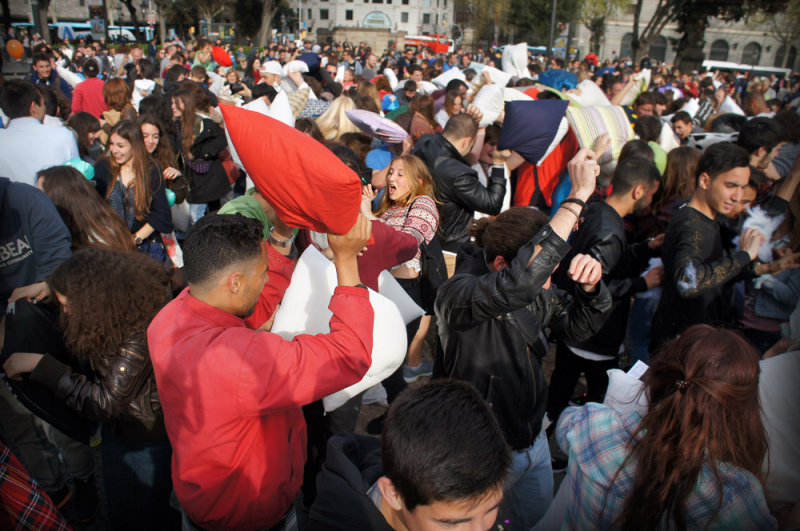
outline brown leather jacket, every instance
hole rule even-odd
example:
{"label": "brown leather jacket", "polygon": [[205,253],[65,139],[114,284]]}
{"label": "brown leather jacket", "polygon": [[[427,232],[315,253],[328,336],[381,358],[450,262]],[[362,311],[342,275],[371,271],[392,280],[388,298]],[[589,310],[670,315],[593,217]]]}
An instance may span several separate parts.
{"label": "brown leather jacket", "polygon": [[94,380],[73,370],[50,355],[45,355],[31,374],[31,379],[48,387],[70,407],[93,420],[106,423],[122,438],[131,441],[154,441],[166,439],[163,416],[147,345],[145,332],[138,332],[126,339],[119,351],[109,354],[102,354],[93,360]]}

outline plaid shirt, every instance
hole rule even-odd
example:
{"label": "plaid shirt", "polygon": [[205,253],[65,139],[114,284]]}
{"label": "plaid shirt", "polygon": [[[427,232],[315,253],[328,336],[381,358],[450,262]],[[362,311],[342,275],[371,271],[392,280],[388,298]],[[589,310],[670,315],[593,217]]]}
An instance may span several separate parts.
{"label": "plaid shirt", "polygon": [[35,481],[30,476],[24,467],[0,439],[0,529],[63,531],[71,529],[46,494],[39,489]]}
{"label": "plaid shirt", "polygon": [[[628,442],[642,418],[636,413],[625,416],[604,405],[591,403],[581,407],[571,407],[562,412],[557,429],[558,444],[569,456],[568,472],[572,494],[561,529],[612,529],[614,520],[621,513],[633,487],[636,470],[635,463],[629,461],[625,468],[614,478],[629,452]],[[702,468],[695,487],[686,502],[686,521],[688,529],[718,529],[755,530],[776,529],[776,522],[768,510],[762,486],[756,478],[747,471],[726,463],[720,463],[718,470],[720,482],[716,481],[712,467],[706,463]],[[658,528],[665,529],[675,527],[664,518]],[[721,493],[721,506],[717,512],[717,504]]]}

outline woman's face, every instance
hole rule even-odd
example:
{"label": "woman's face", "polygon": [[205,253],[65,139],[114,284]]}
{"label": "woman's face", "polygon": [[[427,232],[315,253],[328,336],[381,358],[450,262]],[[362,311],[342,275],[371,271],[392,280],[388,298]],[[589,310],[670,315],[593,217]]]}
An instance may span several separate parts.
{"label": "woman's face", "polygon": [[180,118],[182,115],[183,110],[183,106],[182,102],[174,98],[173,97],[172,104],[172,110],[173,118]]}
{"label": "woman's face", "polygon": [[452,114],[458,114],[462,112],[463,112],[462,100],[463,99],[459,96],[454,99],[452,107]]}
{"label": "woman's face", "polygon": [[238,77],[235,71],[231,69],[226,74],[226,79],[228,83],[233,84],[237,82],[238,81]]}
{"label": "woman's face", "polygon": [[411,187],[405,175],[404,161],[397,159],[391,163],[387,178],[387,182],[389,198],[396,201],[409,193]]}
{"label": "woman's face", "polygon": [[253,64],[253,71],[255,72],[260,71],[261,67],[261,61],[258,59],[254,59]]}
{"label": "woman's face", "polygon": [[152,154],[158,146],[160,135],[158,127],[152,124],[144,123],[141,127],[145,147],[148,153]]}
{"label": "woman's face", "polygon": [[109,139],[110,147],[110,151],[114,159],[118,165],[122,166],[131,160],[132,156],[132,147],[130,142],[114,132]]}

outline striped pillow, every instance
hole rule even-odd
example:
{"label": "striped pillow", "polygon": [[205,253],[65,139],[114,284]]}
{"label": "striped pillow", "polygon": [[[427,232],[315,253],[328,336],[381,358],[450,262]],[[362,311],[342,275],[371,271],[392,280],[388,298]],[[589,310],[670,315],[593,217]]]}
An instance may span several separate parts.
{"label": "striped pillow", "polygon": [[578,140],[579,146],[594,149],[596,139],[604,133],[608,133],[610,138],[609,148],[600,156],[599,163],[604,164],[618,159],[621,149],[626,142],[634,138],[634,133],[623,108],[618,106],[592,106],[577,108],[570,106],[567,110],[567,118]]}

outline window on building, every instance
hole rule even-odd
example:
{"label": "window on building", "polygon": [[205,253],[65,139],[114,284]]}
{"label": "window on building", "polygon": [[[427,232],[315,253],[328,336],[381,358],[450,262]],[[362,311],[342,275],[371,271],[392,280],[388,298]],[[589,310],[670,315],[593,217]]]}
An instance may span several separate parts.
{"label": "window on building", "polygon": [[423,13],[422,23],[425,24],[430,24],[430,15],[429,13],[425,13],[424,15]]}
{"label": "window on building", "polygon": [[431,0],[424,0],[423,5],[423,7],[428,8],[432,7],[431,6]]}
{"label": "window on building", "polygon": [[754,42],[749,42],[744,48],[742,55],[741,63],[751,65],[758,65],[760,61],[761,47],[758,43]]}
{"label": "window on building", "polygon": [[651,59],[661,62],[665,62],[667,47],[667,41],[665,37],[659,35],[651,45],[650,44],[649,53]]}
{"label": "window on building", "polygon": [[346,0],[347,3],[353,3],[353,0]]}
{"label": "window on building", "polygon": [[372,3],[375,4],[382,4],[383,2],[383,0],[372,0]]}
{"label": "window on building", "polygon": [[402,0],[402,4],[405,5],[409,5],[409,0]]}
{"label": "window on building", "polygon": [[85,0],[79,0],[79,6],[83,7],[84,5],[85,7]]}
{"label": "window on building", "polygon": [[726,40],[720,39],[713,42],[710,49],[709,59],[717,61],[727,61],[729,52],[729,45]]}
{"label": "window on building", "polygon": [[620,46],[619,57],[632,57],[632,47],[633,33],[626,33],[621,40]]}
{"label": "window on building", "polygon": [[444,0],[443,5],[446,9],[447,7],[447,0]]}
{"label": "window on building", "polygon": [[320,20],[328,20],[329,16],[329,10],[327,9],[320,9]]}
{"label": "window on building", "polygon": [[439,17],[438,12],[435,16],[435,23],[438,27],[439,21]]}
{"label": "window on building", "polygon": [[345,13],[345,19],[348,21],[352,21],[353,19],[353,11],[352,9],[348,9]]}
{"label": "window on building", "polygon": [[408,12],[401,12],[401,23],[408,23],[409,17],[409,16]]}
{"label": "window on building", "polygon": [[307,11],[307,18],[310,19],[312,18],[312,10],[310,7]]}

